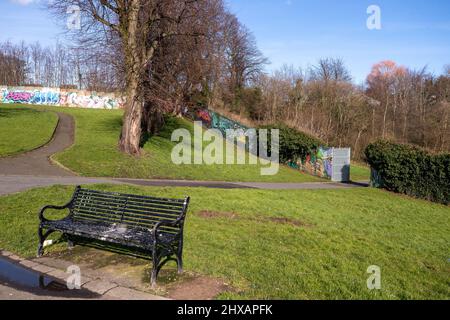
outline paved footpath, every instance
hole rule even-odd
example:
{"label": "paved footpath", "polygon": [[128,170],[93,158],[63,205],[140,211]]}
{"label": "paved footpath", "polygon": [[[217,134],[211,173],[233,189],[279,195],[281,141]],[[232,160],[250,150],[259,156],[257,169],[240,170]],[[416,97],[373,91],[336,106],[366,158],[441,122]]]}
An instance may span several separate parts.
{"label": "paved footpath", "polygon": [[151,180],[129,179],[102,178],[70,177],[44,176],[8,175],[3,175],[0,171],[0,196],[24,191],[32,188],[49,186],[54,185],[73,185],[106,184],[124,184],[144,186],[165,187],[196,187],[220,189],[255,189],[278,190],[308,190],[341,189],[368,187],[368,183],[352,183],[348,184],[327,182],[305,183],[265,183],[221,182],[173,180]]}
{"label": "paved footpath", "polygon": [[75,126],[74,119],[69,115],[62,113],[58,113],[59,119],[58,124],[52,139],[49,143],[42,147],[16,156],[0,158],[0,174],[17,175],[27,175],[50,176],[66,177],[75,175],[72,173],[52,164],[49,159],[51,155],[64,150],[72,145],[74,141],[74,130]]}
{"label": "paved footpath", "polygon": [[336,189],[362,187],[367,187],[367,183],[357,183],[347,184],[326,182],[310,183],[259,183],[225,182],[170,180],[159,180],[103,178],[98,178],[80,177],[71,172],[51,163],[50,158],[53,154],[60,152],[72,145],[74,141],[74,136],[75,124],[74,120],[70,115],[62,113],[58,113],[59,121],[52,140],[44,146],[35,150],[15,156],[11,157],[0,158],[0,196],[23,191],[31,188],[48,186],[57,184],[64,185],[82,185],[103,183],[166,187],[196,187],[230,189],[252,189],[267,189],[282,190],[294,189],[298,190],[305,189]]}

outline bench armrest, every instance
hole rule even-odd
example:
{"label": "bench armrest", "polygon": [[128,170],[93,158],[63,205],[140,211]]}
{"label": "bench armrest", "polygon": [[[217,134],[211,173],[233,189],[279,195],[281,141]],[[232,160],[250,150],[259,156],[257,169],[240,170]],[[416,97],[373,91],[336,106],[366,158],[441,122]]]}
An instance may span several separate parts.
{"label": "bench armrest", "polygon": [[155,242],[156,242],[158,238],[157,236],[159,228],[165,226],[171,227],[175,227],[181,224],[182,223],[182,219],[178,219],[177,221],[171,222],[162,221],[157,223],[154,227],[152,231],[152,235]]}
{"label": "bench armrest", "polygon": [[[152,234],[155,244],[157,243],[158,239],[157,234],[158,236],[158,230],[159,228],[164,226],[173,227],[179,226],[184,224],[185,215],[186,215],[188,206],[190,201],[190,197],[186,197],[184,203],[183,208],[183,212],[180,216],[176,221],[168,222],[170,221],[163,221],[156,223],[156,224],[152,230]],[[180,233],[181,235],[183,231],[181,227]]]}
{"label": "bench armrest", "polygon": [[39,214],[39,218],[40,222],[50,221],[44,217],[44,212],[49,209],[62,210],[66,209],[70,207],[71,203],[69,203],[63,206],[59,206],[49,205],[45,206],[40,210]]}
{"label": "bench armrest", "polygon": [[45,206],[40,210],[39,214],[39,218],[40,222],[49,221],[49,220],[44,217],[44,212],[49,209],[62,210],[66,209],[71,207],[75,199],[78,192],[81,188],[81,186],[77,186],[73,195],[72,196],[71,200],[66,204],[62,206],[50,205]]}

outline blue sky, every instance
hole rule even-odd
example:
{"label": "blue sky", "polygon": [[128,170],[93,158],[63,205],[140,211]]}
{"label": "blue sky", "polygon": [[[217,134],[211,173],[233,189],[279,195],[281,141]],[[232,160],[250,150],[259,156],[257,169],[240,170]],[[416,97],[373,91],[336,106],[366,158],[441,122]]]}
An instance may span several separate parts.
{"label": "blue sky", "polygon": [[[373,64],[379,61],[389,59],[407,67],[420,68],[427,65],[431,72],[440,73],[445,64],[450,64],[450,1],[442,0],[412,0],[408,1],[390,0],[227,0],[229,7],[254,34],[261,50],[270,60],[269,71],[286,64],[303,67],[313,64],[321,57],[340,57],[345,61],[357,83],[363,82]],[[30,42],[39,41],[44,44],[53,44],[61,34],[61,30],[55,22],[45,11],[40,9],[39,1],[27,0],[0,0],[0,11],[2,15],[0,22],[0,41],[9,40],[16,42],[23,40]],[[369,30],[366,26],[368,5],[379,5],[381,12],[381,30]]]}

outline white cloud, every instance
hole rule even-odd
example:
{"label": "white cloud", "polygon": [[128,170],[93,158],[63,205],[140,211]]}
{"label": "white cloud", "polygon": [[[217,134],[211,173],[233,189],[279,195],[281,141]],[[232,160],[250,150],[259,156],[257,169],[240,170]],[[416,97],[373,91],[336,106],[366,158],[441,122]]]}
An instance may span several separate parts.
{"label": "white cloud", "polygon": [[35,0],[10,0],[11,2],[16,3],[22,5],[27,5],[31,3],[36,2]]}

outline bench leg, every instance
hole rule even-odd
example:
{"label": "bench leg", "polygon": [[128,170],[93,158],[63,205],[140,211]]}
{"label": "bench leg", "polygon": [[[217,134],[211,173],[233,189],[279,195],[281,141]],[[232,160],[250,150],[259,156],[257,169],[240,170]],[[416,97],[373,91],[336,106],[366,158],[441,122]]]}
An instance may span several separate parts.
{"label": "bench leg", "polygon": [[41,257],[43,254],[44,248],[43,250],[43,245],[45,240],[45,236],[41,227],[39,227],[38,231],[39,243],[37,253],[37,257]]}
{"label": "bench leg", "polygon": [[68,249],[71,250],[73,249],[75,245],[73,241],[69,240],[67,240]]}
{"label": "bench leg", "polygon": [[182,246],[180,246],[177,253],[176,258],[178,270],[178,274],[182,274],[183,272],[183,267],[182,250]]}
{"label": "bench leg", "polygon": [[152,266],[152,272],[150,277],[150,281],[152,288],[155,288],[156,286],[156,280],[158,277],[159,270],[161,269],[159,263],[160,265],[161,260],[160,258],[161,258],[158,254],[158,248],[159,247],[155,246],[152,251],[152,261],[153,265]]}
{"label": "bench leg", "polygon": [[152,262],[151,281],[151,285],[153,289],[156,285],[157,277],[162,267],[169,261],[171,261],[176,260],[178,269],[178,274],[181,274],[183,271],[182,249],[182,246],[180,246],[177,250],[176,255],[176,259],[173,258],[173,255],[168,256],[163,260],[161,256],[157,254],[157,250],[155,248],[152,254]]}
{"label": "bench leg", "polygon": [[156,253],[156,250],[154,250],[152,254],[152,263],[151,280],[151,284],[152,288],[155,288],[156,286],[157,277],[159,272],[159,258]]}
{"label": "bench leg", "polygon": [[48,236],[54,232],[56,231],[54,230],[46,230],[48,231],[44,233],[42,228],[40,226],[38,230],[39,243],[37,253],[37,257],[41,257],[43,255],[44,251],[44,243]]}

